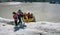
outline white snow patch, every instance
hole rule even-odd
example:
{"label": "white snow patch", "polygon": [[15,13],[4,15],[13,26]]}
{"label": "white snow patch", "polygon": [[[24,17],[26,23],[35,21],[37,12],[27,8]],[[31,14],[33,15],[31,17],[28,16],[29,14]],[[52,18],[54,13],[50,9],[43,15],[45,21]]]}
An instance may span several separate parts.
{"label": "white snow patch", "polygon": [[[15,32],[14,29],[15,26],[13,25],[9,25],[5,23],[2,23],[0,20],[0,35],[40,35],[42,32],[42,35],[60,35],[60,23],[56,23],[44,21],[36,22],[26,23],[22,23],[26,25],[25,29],[20,29]],[[6,21],[9,22],[11,20],[5,19],[4,19],[0,17],[0,18],[2,21]]]}

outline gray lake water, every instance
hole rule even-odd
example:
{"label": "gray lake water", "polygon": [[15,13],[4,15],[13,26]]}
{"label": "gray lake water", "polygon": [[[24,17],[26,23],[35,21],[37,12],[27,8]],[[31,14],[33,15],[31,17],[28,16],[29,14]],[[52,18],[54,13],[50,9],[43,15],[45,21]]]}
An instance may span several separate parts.
{"label": "gray lake water", "polygon": [[45,21],[56,22],[60,22],[60,4],[51,4],[47,2],[41,3],[43,2],[34,2],[32,3],[21,3],[17,5],[13,5],[12,3],[12,5],[8,3],[0,3],[0,17],[11,19],[13,19],[12,14],[12,12],[16,11],[14,12],[17,12],[20,8],[22,11],[23,12],[29,12],[33,13],[34,17],[35,15],[36,21]]}

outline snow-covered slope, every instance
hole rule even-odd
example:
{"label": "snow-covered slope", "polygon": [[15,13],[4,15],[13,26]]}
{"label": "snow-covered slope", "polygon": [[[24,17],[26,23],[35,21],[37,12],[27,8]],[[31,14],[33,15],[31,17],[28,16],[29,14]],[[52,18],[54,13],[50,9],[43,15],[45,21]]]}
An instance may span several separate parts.
{"label": "snow-covered slope", "polygon": [[[0,20],[0,35],[60,35],[60,23],[55,23],[44,21],[36,22],[24,23],[22,24],[26,26],[21,28],[19,24],[18,26],[10,25],[6,24],[6,22],[4,23],[3,24]],[[8,19],[4,20],[8,22],[10,22],[6,20]],[[0,19],[3,20],[5,19]]]}

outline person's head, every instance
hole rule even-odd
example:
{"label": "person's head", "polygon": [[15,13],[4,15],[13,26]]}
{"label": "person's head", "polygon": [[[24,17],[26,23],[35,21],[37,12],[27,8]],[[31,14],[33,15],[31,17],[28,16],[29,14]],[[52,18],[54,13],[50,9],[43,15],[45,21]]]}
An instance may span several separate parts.
{"label": "person's head", "polygon": [[20,8],[18,11],[19,12],[21,12]]}
{"label": "person's head", "polygon": [[30,14],[30,12],[27,13]]}
{"label": "person's head", "polygon": [[20,9],[17,11],[22,11]]}
{"label": "person's head", "polygon": [[13,14],[16,14],[16,12],[13,12]]}

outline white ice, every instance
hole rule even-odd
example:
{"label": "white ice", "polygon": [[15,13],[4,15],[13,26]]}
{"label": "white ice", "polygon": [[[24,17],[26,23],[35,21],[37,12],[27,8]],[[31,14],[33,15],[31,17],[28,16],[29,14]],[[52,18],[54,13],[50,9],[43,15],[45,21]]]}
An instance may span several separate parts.
{"label": "white ice", "polygon": [[[0,35],[60,35],[60,23],[55,23],[44,21],[36,22],[24,23],[24,22],[22,23],[26,25],[27,26],[23,29],[20,29],[19,27],[12,25],[7,24],[6,21],[8,22],[10,21],[10,19],[5,19],[0,17]],[[13,31],[15,30],[15,26],[18,30],[17,31]],[[5,21],[5,23],[1,23],[4,22]],[[12,19],[11,21],[13,21]],[[1,20],[2,20],[2,21],[1,22]],[[9,20],[9,21],[8,21],[8,20]]]}

